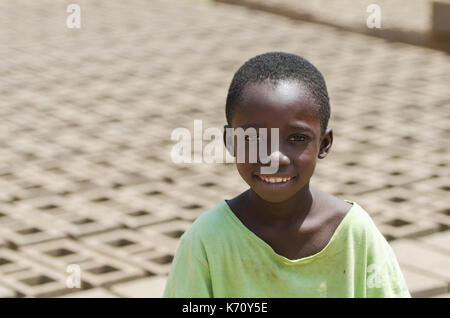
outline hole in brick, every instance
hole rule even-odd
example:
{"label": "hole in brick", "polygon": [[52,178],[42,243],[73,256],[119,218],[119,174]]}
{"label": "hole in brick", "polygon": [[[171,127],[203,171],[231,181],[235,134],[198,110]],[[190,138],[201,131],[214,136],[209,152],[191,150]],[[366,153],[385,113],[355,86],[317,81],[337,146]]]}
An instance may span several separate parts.
{"label": "hole in brick", "polygon": [[95,202],[103,202],[111,200],[107,197],[100,197],[98,198],[93,199],[90,201]]}
{"label": "hole in brick", "polygon": [[87,270],[90,272],[94,274],[102,274],[118,271],[120,270],[112,266],[108,265],[104,265],[102,266],[97,267]]}
{"label": "hole in brick", "polygon": [[167,183],[172,184],[174,183],[174,180],[172,178],[168,177],[164,177],[163,180],[163,181]]}
{"label": "hole in brick", "polygon": [[211,182],[206,182],[200,185],[203,187],[211,187],[216,185],[215,183]]}
{"label": "hole in brick", "polygon": [[445,209],[438,212],[441,213],[445,215],[450,216],[450,209]]}
{"label": "hole in brick", "polygon": [[412,137],[410,136],[403,136],[402,138],[405,140],[413,142],[417,141]]}
{"label": "hole in brick", "polygon": [[24,189],[38,189],[43,187],[40,185],[32,185],[24,187]]}
{"label": "hole in brick", "polygon": [[202,208],[202,206],[197,204],[191,204],[183,207],[186,209],[190,209],[190,210]]}
{"label": "hole in brick", "polygon": [[1,212],[0,213],[0,218],[5,216],[7,215]]}
{"label": "hole in brick", "polygon": [[44,252],[47,254],[54,257],[60,257],[72,254],[76,254],[72,251],[64,248],[60,248],[56,249]]}
{"label": "hole in brick", "polygon": [[150,261],[157,262],[155,263],[162,264],[167,264],[172,262],[173,258],[173,256],[168,254],[160,257],[150,259]]}
{"label": "hole in brick", "polygon": [[443,186],[439,188],[443,190],[446,191],[450,191],[450,186]]}
{"label": "hole in brick", "polygon": [[162,180],[166,183],[170,183],[171,184],[176,182],[172,179],[173,178],[168,177],[164,177]]}
{"label": "hole in brick", "polygon": [[38,158],[35,154],[27,152],[24,152],[23,155],[28,159],[33,159]]}
{"label": "hole in brick", "polygon": [[17,201],[20,201],[21,199],[21,198],[14,195],[12,195],[10,199],[11,200],[6,201],[9,203],[13,203]]}
{"label": "hole in brick", "polygon": [[80,287],[81,290],[86,290],[90,289],[94,287],[93,285],[85,281],[81,281],[81,287],[80,285],[81,289]]}
{"label": "hole in brick", "polygon": [[39,207],[39,209],[44,210],[49,210],[54,209],[59,207],[58,205],[52,204],[48,204],[50,205],[46,205]]}
{"label": "hole in brick", "polygon": [[8,264],[13,262],[9,260],[4,258],[0,258],[0,266],[3,265]]}
{"label": "hole in brick", "polygon": [[394,171],[390,173],[390,175],[395,176],[402,175],[403,173],[399,171]]}
{"label": "hole in brick", "polygon": [[348,162],[346,163],[345,164],[345,165],[350,166],[355,166],[358,164],[354,162]]}
{"label": "hole in brick", "polygon": [[90,180],[86,179],[79,179],[81,180],[77,180],[74,182],[79,183],[90,183]]}
{"label": "hole in brick", "polygon": [[101,161],[97,162],[97,164],[105,166],[110,167],[111,165],[109,162],[105,161]]}
{"label": "hole in brick", "polygon": [[135,242],[125,239],[121,239],[117,240],[111,241],[106,244],[108,244],[112,246],[118,247],[122,247],[130,245],[136,244]]}
{"label": "hole in brick", "polygon": [[123,187],[123,184],[117,183],[113,183],[112,188],[116,189],[119,188]]}
{"label": "hole in brick", "polygon": [[73,224],[80,225],[85,224],[92,223],[96,222],[92,219],[88,218],[84,218],[74,221],[72,221]]}
{"label": "hole in brick", "polygon": [[153,191],[148,192],[145,194],[151,196],[155,195],[159,195],[163,193],[162,192],[157,190],[155,190]]}
{"label": "hole in brick", "polygon": [[182,236],[184,232],[183,230],[176,230],[174,231],[173,231],[166,232],[162,233],[173,238],[178,238]]}
{"label": "hole in brick", "polygon": [[353,185],[358,183],[358,182],[351,180],[349,181],[348,181],[344,184],[349,185]]}
{"label": "hole in brick", "polygon": [[17,231],[17,233],[23,234],[25,235],[37,233],[41,232],[43,231],[38,228],[35,227],[29,228]]}
{"label": "hole in brick", "polygon": [[364,129],[369,130],[371,130],[375,128],[373,125],[368,125],[364,127]]}
{"label": "hole in brick", "polygon": [[389,199],[389,200],[393,202],[398,203],[402,202],[407,201],[407,199],[400,197],[393,197]]}
{"label": "hole in brick", "polygon": [[146,211],[142,210],[137,211],[128,213],[130,215],[136,217],[147,215],[151,214],[150,213]]}
{"label": "hole in brick", "polygon": [[50,282],[54,282],[55,280],[45,275],[40,275],[38,276],[37,276],[21,280],[21,281],[30,286],[34,286],[46,284]]}
{"label": "hole in brick", "polygon": [[50,167],[45,170],[50,171],[57,173],[64,173],[65,171],[58,167]]}
{"label": "hole in brick", "polygon": [[412,223],[401,219],[396,218],[392,220],[384,223],[391,225],[395,227],[399,227],[404,226]]}

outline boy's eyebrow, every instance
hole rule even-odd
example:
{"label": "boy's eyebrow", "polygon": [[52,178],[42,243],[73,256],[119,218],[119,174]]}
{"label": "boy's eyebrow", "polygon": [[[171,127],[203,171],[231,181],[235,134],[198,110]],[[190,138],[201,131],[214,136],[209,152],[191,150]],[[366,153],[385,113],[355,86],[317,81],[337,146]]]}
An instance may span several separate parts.
{"label": "boy's eyebrow", "polygon": [[[314,132],[309,126],[299,123],[291,123],[287,126],[290,128],[303,130],[308,131],[312,133],[314,133]],[[241,126],[240,127],[244,129],[244,130],[250,127],[254,127],[257,128],[261,126],[265,126],[264,124],[252,123],[248,123]]]}
{"label": "boy's eyebrow", "polygon": [[313,130],[309,127],[305,125],[298,123],[292,123],[288,125],[290,126],[288,127],[295,129],[299,129],[309,131],[313,133]]}

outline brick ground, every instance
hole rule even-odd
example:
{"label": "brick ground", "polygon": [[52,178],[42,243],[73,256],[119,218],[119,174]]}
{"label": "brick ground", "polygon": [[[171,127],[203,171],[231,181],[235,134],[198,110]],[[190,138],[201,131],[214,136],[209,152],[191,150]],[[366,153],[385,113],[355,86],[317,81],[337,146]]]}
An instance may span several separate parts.
{"label": "brick ground", "polygon": [[[331,155],[319,163],[313,184],[342,198],[356,201],[370,213],[384,235],[392,241],[406,271],[405,275],[414,296],[448,296],[450,279],[445,267],[450,261],[446,238],[450,230],[449,211],[448,139],[450,59],[442,52],[396,43],[315,24],[289,20],[279,16],[238,7],[204,1],[182,0],[78,1],[82,9],[82,29],[70,30],[65,27],[67,1],[48,1],[35,2],[9,0],[0,2],[0,71],[5,75],[0,78],[0,184],[3,190],[0,196],[0,296],[153,297],[160,295],[180,236],[194,219],[219,200],[235,196],[247,188],[232,165],[204,164],[176,165],[170,162],[171,132],[176,127],[193,128],[193,119],[203,119],[203,127],[222,127],[225,121],[224,106],[226,91],[234,71],[248,58],[262,52],[278,50],[300,54],[316,64],[327,80],[332,103],[331,125],[334,129],[335,139]],[[66,265],[77,261],[86,272],[83,291],[65,288]],[[407,261],[418,249],[439,259],[439,264]]]}

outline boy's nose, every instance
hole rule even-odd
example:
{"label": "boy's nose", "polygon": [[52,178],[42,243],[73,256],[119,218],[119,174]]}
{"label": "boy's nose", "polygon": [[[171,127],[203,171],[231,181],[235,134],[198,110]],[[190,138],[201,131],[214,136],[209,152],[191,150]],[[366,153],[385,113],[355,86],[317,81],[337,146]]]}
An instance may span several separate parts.
{"label": "boy's nose", "polygon": [[284,155],[282,152],[278,151],[273,151],[269,157],[270,159],[269,163],[273,161],[278,159],[279,166],[280,165],[288,165],[290,164],[290,160],[288,156]]}

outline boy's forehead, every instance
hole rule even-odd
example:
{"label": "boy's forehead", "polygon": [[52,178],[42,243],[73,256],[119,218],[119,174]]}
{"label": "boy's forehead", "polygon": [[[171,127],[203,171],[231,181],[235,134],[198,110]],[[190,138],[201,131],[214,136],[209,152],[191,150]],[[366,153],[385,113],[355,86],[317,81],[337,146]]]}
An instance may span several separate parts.
{"label": "boy's forehead", "polygon": [[241,96],[241,101],[244,103],[253,103],[270,102],[274,104],[279,104],[280,106],[297,102],[309,97],[309,92],[306,86],[302,82],[287,79],[285,80],[279,80],[274,83],[268,80],[257,83],[250,83],[245,86]]}
{"label": "boy's forehead", "polygon": [[274,84],[267,81],[259,83],[251,83],[247,85],[242,93],[240,102],[237,108],[236,114],[240,121],[245,120],[245,117],[264,117],[264,115],[270,113],[280,115],[286,114],[291,117],[309,117],[314,120],[318,114],[318,108],[313,102],[308,89],[303,83],[292,80],[280,80]]}

